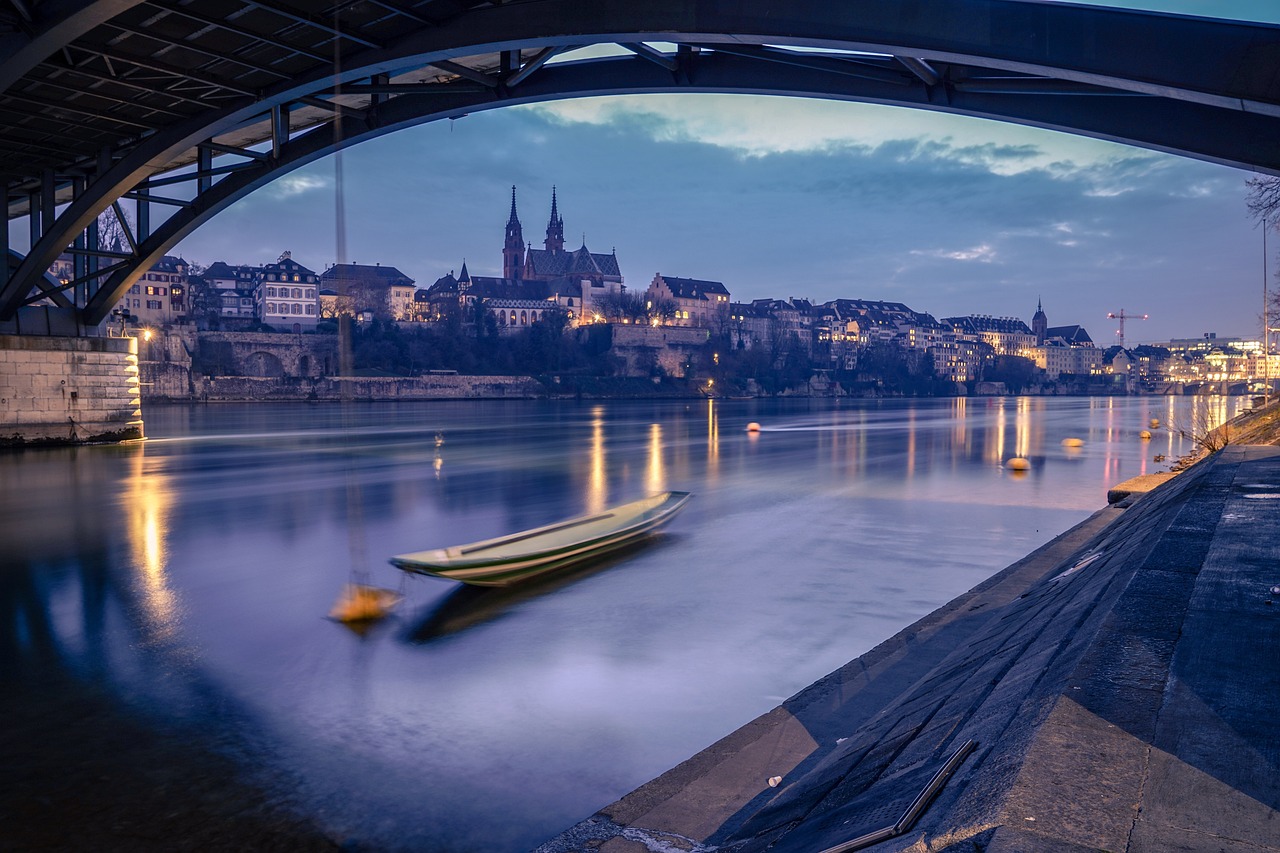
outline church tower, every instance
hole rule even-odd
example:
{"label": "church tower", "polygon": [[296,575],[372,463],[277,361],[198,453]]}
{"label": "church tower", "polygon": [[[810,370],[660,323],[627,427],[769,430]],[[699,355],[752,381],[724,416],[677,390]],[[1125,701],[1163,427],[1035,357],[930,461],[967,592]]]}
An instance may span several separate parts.
{"label": "church tower", "polygon": [[547,251],[554,252],[559,252],[563,250],[564,238],[564,227],[563,218],[559,216],[557,208],[556,190],[553,185],[553,192],[550,219],[548,224],[544,246]]}
{"label": "church tower", "polygon": [[505,240],[503,252],[503,278],[510,280],[521,280],[524,260],[525,248],[522,235],[522,228],[517,215],[516,204],[516,188],[513,184],[511,206],[509,218],[506,227]]}
{"label": "church tower", "polygon": [[1047,317],[1042,309],[1041,302],[1038,298],[1037,310],[1032,321],[1032,330],[1036,337],[1037,346],[1043,346],[1045,342],[1048,325],[1047,324]]}

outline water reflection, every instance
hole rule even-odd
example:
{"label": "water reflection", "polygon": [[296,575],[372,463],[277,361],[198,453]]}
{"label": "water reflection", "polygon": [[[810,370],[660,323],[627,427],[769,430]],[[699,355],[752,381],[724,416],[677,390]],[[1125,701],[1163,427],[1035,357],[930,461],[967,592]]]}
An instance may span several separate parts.
{"label": "water reflection", "polygon": [[167,545],[169,516],[174,498],[167,477],[160,468],[161,461],[147,458],[144,446],[139,446],[128,461],[128,472],[121,497],[125,515],[127,534],[142,604],[147,610],[149,627],[154,638],[160,640],[172,639],[179,628],[180,610],[177,596],[169,586],[166,575],[168,554]]}
{"label": "water reflection", "polygon": [[666,490],[663,460],[662,426],[654,422],[649,429],[648,471],[647,486],[650,493],[658,493]]}
{"label": "water reflection", "polygon": [[[677,763],[1101,507],[1107,487],[1192,448],[1172,427],[1146,445],[1137,437],[1154,413],[1174,425],[1193,400],[978,399],[847,401],[516,402],[361,405],[344,414],[335,407],[245,406],[149,408],[146,447],[0,454],[0,508],[9,522],[0,544],[0,675],[21,681],[53,667],[96,674],[157,714],[207,714],[210,732],[227,725],[220,708],[238,707],[277,752],[305,805],[356,844],[381,849],[523,851]],[[660,540],[603,564],[510,593],[471,591],[438,579],[413,579],[400,619],[359,641],[322,618],[350,573],[352,533],[362,530],[376,584],[397,585],[386,556],[471,541],[552,522],[650,491],[694,491],[696,499]],[[1031,477],[1014,480],[1000,464],[1015,452],[1036,460]],[[199,687],[174,698],[162,690],[181,667]],[[1236,412],[1238,400],[1207,404],[1216,417]],[[1081,449],[1061,448],[1066,436],[1084,439]]]}
{"label": "water reflection", "polygon": [[592,411],[590,450],[590,477],[586,512],[594,514],[603,511],[608,504],[608,494],[606,480],[604,422],[604,408],[597,405]]}

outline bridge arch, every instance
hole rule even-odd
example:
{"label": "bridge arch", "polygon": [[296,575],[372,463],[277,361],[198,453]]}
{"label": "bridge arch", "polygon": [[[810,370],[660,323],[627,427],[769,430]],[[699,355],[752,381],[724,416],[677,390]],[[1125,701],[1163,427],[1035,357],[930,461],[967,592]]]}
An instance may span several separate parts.
{"label": "bridge arch", "polygon": [[[1045,127],[1280,174],[1280,152],[1270,141],[1280,137],[1280,27],[1014,0],[922,0],[908,5],[859,0],[836,4],[812,0],[756,0],[727,8],[711,0],[660,0],[621,7],[570,0],[535,0],[527,3],[464,9],[445,22],[429,21],[389,40],[304,15],[298,25],[359,43],[342,54],[340,73],[321,54],[275,33],[255,36],[289,60],[305,53],[312,61],[302,72],[289,74],[211,47],[200,48],[227,63],[251,69],[241,75],[276,81],[255,89],[200,71],[196,83],[227,89],[208,109],[178,117],[86,166],[83,156],[10,183],[7,212],[32,216],[33,248],[0,289],[0,322],[24,305],[45,299],[79,311],[86,325],[101,322],[122,292],[165,251],[226,206],[289,171],[348,145],[421,123],[501,106],[591,95],[668,92],[728,92],[834,98],[944,111]],[[121,22],[163,0],[81,3],[68,43],[78,50],[99,31],[153,34],[143,26]],[[138,227],[123,258],[93,245],[96,217],[126,199],[138,203]],[[72,281],[54,287],[42,275],[54,259],[68,249],[95,260]],[[557,63],[548,61],[573,47],[620,44],[630,56]],[[0,81],[40,76],[28,50],[0,60]],[[149,211],[162,205],[174,213],[152,230]],[[164,197],[165,186],[189,184],[188,196]],[[198,18],[203,0],[194,0],[181,14]],[[412,18],[412,9],[380,0],[382,6]],[[657,51],[650,42],[676,43],[676,51]]]}

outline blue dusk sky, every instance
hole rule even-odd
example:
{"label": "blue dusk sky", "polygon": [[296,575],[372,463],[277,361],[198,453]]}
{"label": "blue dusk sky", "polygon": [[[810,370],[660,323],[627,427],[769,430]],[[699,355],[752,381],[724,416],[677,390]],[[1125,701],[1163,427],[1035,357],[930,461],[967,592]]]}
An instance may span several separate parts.
{"label": "blue dusk sky", "polygon": [[[1245,171],[1060,133],[925,111],[804,99],[690,94],[587,99],[474,113],[462,119],[425,125],[356,146],[343,153],[346,261],[397,266],[424,287],[466,262],[472,274],[500,275],[503,231],[514,183],[526,243],[541,247],[555,184],[568,245],[617,254],[628,288],[642,291],[656,273],[723,281],[735,299],[803,297],[818,301],[847,297],[899,301],[938,317],[974,313],[1030,318],[1040,297],[1052,325],[1082,323],[1101,346],[1114,342],[1115,326],[1107,312],[1147,313],[1151,319],[1127,325],[1129,344],[1215,333],[1257,337],[1263,276],[1261,232],[1245,213]],[[232,207],[182,243],[176,251],[195,262],[264,263],[286,251],[317,271],[338,259],[335,219],[335,158],[331,157],[282,178]],[[1280,23],[1280,5],[1272,0],[1154,0],[1111,5]]]}

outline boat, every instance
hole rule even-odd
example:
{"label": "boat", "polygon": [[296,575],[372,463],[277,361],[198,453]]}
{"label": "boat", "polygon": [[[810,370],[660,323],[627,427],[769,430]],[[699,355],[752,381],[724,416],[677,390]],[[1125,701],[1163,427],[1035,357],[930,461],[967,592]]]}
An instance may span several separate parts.
{"label": "boat", "polygon": [[404,571],[437,576],[479,586],[505,586],[552,571],[580,564],[639,541],[669,521],[692,497],[688,492],[668,491],[599,512],[496,538],[468,544],[401,555],[390,558],[391,563]]}

